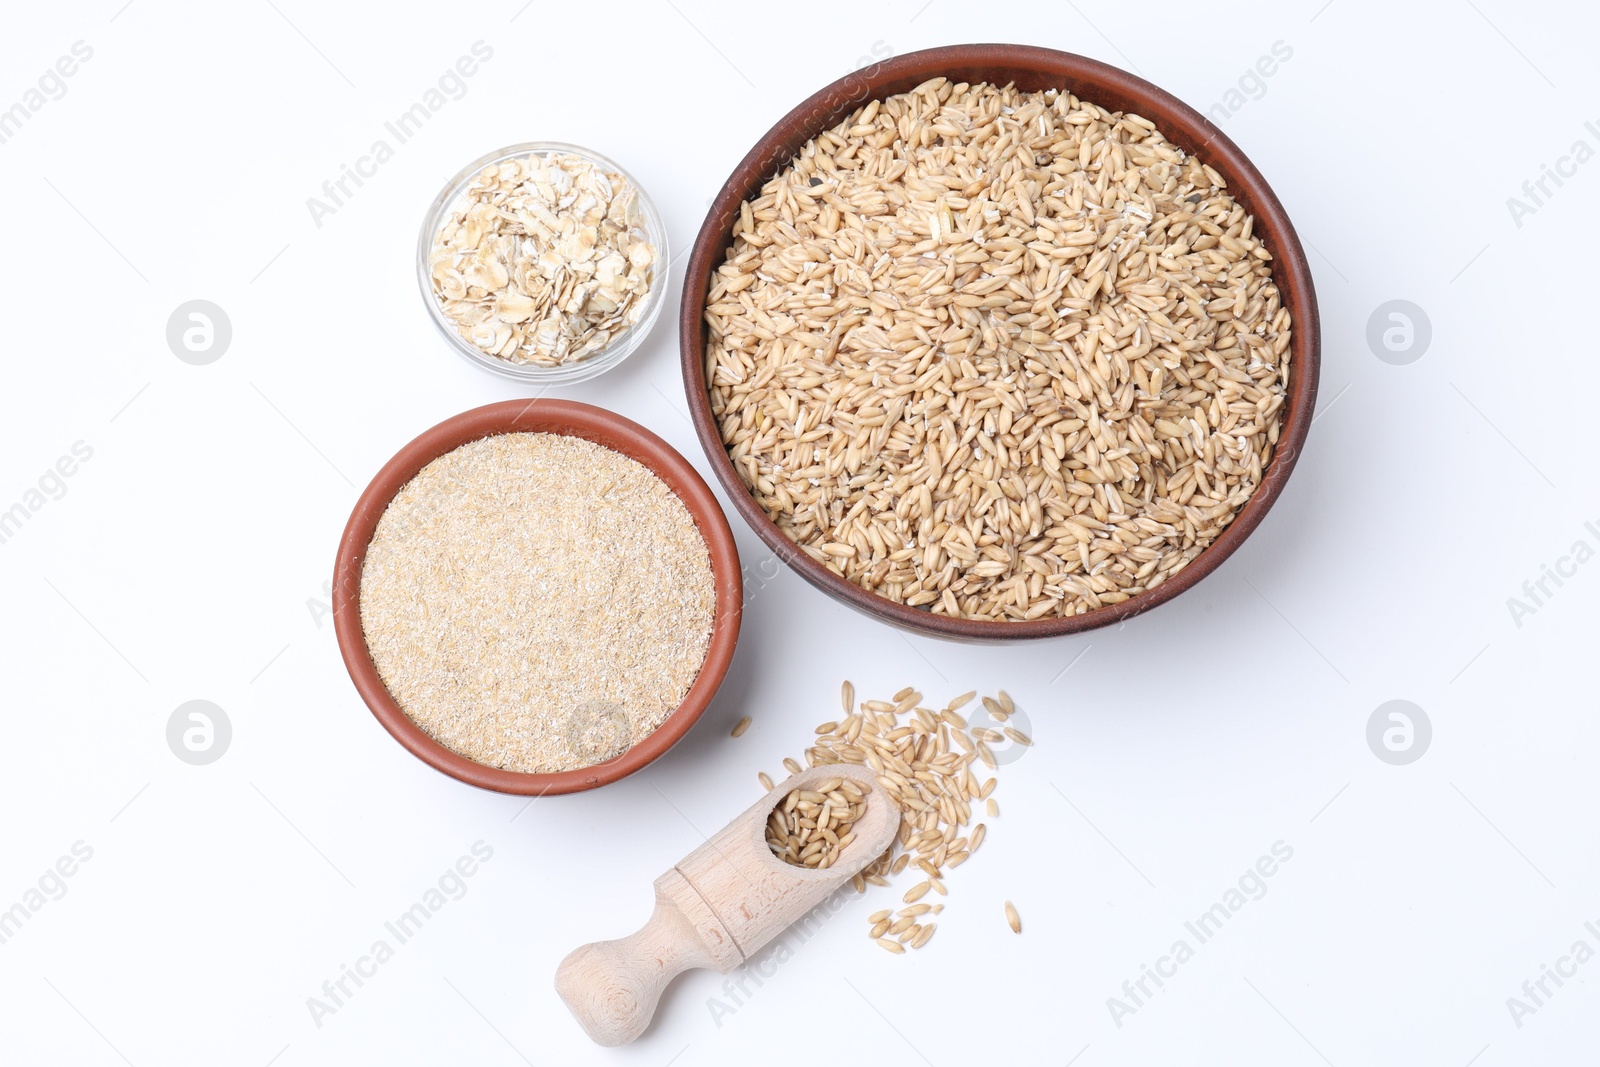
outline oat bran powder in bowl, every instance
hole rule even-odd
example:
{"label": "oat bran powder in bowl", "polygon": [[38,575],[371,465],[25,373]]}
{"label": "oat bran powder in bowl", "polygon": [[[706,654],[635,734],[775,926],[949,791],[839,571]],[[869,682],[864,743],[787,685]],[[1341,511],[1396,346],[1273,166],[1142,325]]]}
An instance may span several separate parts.
{"label": "oat bran powder in bowl", "polygon": [[474,440],[430,462],[395,495],[378,523],[363,562],[360,589],[361,624],[374,667],[400,709],[441,745],[484,765],[526,773],[550,773],[591,766],[614,758],[649,735],[678,707],[700,670],[709,645],[716,598],[709,553],[687,507],[657,475],[630,457],[581,438],[545,433],[508,433]]}

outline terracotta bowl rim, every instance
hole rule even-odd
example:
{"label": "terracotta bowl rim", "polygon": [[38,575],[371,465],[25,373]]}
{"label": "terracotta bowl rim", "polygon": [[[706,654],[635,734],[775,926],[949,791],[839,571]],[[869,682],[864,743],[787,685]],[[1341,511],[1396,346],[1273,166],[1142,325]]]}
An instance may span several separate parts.
{"label": "terracotta bowl rim", "polygon": [[[462,412],[428,429],[403,447],[374,477],[356,503],[340,541],[333,586],[335,632],[345,666],[363,700],[382,726],[412,754],[446,775],[480,788],[517,795],[558,795],[591,789],[619,780],[658,759],[685,735],[711,702],[731,663],[741,622],[743,595],[739,558],[732,531],[711,489],[684,457],[657,435],[619,414],[575,401],[536,399],[497,402]],[[659,476],[688,507],[708,548],[717,595],[712,635],[701,670],[681,703],[653,733],[614,759],[594,766],[555,773],[525,773],[482,765],[441,745],[404,713],[383,684],[368,652],[360,617],[360,572],[365,553],[380,517],[393,497],[425,464],[467,442],[508,432],[551,432],[588,439],[638,460]]]}
{"label": "terracotta bowl rim", "polygon": [[[1040,47],[1002,44],[968,44],[932,48],[897,56],[834,81],[789,112],[763,136],[737,166],[712,203],[692,249],[683,284],[680,309],[680,356],[688,403],[697,435],[715,474],[742,517],[774,553],[812,585],[859,610],[910,631],[956,640],[1002,641],[1058,637],[1119,623],[1169,601],[1217,570],[1254,531],[1281,494],[1305,445],[1315,407],[1320,367],[1320,320],[1309,262],[1293,225],[1271,186],[1238,146],[1198,111],[1161,88],[1123,70],[1080,55]],[[703,307],[712,272],[721,263],[737,208],[809,139],[870,99],[906,90],[940,74],[962,80],[1006,78],[1031,89],[1055,85],[1112,110],[1135,111],[1156,124],[1166,138],[1223,174],[1230,192],[1255,217],[1255,229],[1274,256],[1274,278],[1294,321],[1290,391],[1275,455],[1251,499],[1219,537],[1177,575],[1151,591],[1075,616],[1006,623],[952,618],[889,601],[829,571],[798,548],[756,504],[724,449],[707,394],[703,357],[705,342]]]}

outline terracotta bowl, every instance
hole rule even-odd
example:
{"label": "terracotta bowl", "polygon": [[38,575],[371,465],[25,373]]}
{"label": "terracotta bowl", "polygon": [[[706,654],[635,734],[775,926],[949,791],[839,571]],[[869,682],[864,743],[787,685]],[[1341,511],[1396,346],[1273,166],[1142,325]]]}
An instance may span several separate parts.
{"label": "terracotta bowl", "polygon": [[[519,795],[555,795],[585,790],[613,782],[651,763],[680,740],[705,710],[722,681],[734,653],[741,621],[742,579],[736,545],[726,519],[709,487],[690,464],[664,440],[624,417],[590,405],[558,400],[512,400],[472,409],[436,425],[408,444],[380,470],[358,500],[340,542],[333,591],[335,628],[343,659],[358,692],[384,728],[414,755],[443,773],[481,788]],[[609,762],[572,771],[532,774],[489,767],[455,753],[433,739],[402,711],[382,682],[370,656],[363,634],[360,609],[360,578],[364,557],[378,522],[394,495],[431,461],[471,441],[508,432],[545,432],[583,438],[636,459],[663,480],[688,507],[708,548],[715,584],[716,602],[712,635],[701,671],[678,708],[649,736]]]}
{"label": "terracotta bowl", "polygon": [[[813,585],[857,609],[911,631],[958,640],[981,641],[1056,637],[1114,624],[1169,601],[1217,569],[1259,525],[1288,480],[1304,444],[1314,410],[1320,363],[1320,323],[1311,274],[1302,246],[1277,196],[1241,150],[1203,115],[1165,91],[1120,69],[1077,55],[1029,46],[982,44],[935,48],[896,57],[841,78],[809,98],[781,119],[740,162],[715,199],[694,244],[686,272],[680,312],[681,359],[689,406],[700,441],[716,474],[741,515],[776,554]],[[1152,591],[1080,615],[1019,622],[997,622],[953,618],[886,600],[829,571],[800,550],[757,505],[726,453],[708,398],[704,361],[706,342],[703,308],[713,272],[722,264],[740,203],[759,194],[760,187],[810,139],[872,99],[900,93],[941,74],[955,81],[1009,83],[1027,91],[1060,88],[1107,109],[1135,112],[1153,121],[1169,140],[1224,175],[1230,194],[1255,218],[1255,232],[1274,257],[1274,278],[1293,317],[1292,378],[1278,449],[1255,493],[1223,533],[1182,571]]]}

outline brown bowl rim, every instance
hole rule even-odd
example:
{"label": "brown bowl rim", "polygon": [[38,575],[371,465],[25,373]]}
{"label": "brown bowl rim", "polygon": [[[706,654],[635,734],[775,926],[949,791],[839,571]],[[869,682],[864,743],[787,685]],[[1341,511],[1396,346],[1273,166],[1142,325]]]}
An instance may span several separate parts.
{"label": "brown bowl rim", "polygon": [[[346,668],[364,702],[385,729],[411,753],[443,773],[474,786],[503,793],[537,796],[565,794],[604,786],[638,770],[662,756],[688,732],[712,700],[731,663],[741,623],[743,595],[739,557],[732,531],[710,487],[689,462],[663,439],[628,418],[592,405],[562,400],[507,400],[468,410],[436,424],[408,443],[377,473],[357,501],[340,540],[333,587],[333,610],[336,636]],[[586,439],[636,459],[660,477],[687,506],[706,544],[712,565],[716,598],[712,634],[701,670],[681,703],[654,732],[616,758],[594,766],[555,773],[526,773],[482,765],[441,745],[405,714],[385,687],[367,649],[360,617],[360,575],[365,553],[378,522],[394,495],[430,461],[470,441],[511,432],[549,432]]]}
{"label": "brown bowl rim", "polygon": [[[1034,46],[999,44],[972,44],[932,48],[897,56],[834,81],[782,117],[741,160],[712,203],[691,251],[683,285],[679,317],[681,362],[688,404],[698,437],[715,474],[739,513],[774,553],[812,585],[862,611],[911,631],[958,640],[1004,641],[1069,635],[1117,623],[1170,601],[1217,569],[1259,525],[1286,485],[1306,441],[1315,407],[1320,369],[1320,320],[1309,262],[1288,215],[1270,185],[1237,145],[1197,110],[1157,86],[1120,69],[1080,55]],[[720,265],[737,208],[809,139],[869,100],[904,91],[941,74],[953,80],[1015,82],[1027,89],[1060,87],[1104,108],[1135,112],[1156,123],[1165,137],[1223,174],[1232,196],[1255,217],[1255,231],[1274,256],[1274,277],[1294,320],[1290,393],[1277,450],[1259,486],[1223,534],[1174,577],[1149,592],[1078,615],[1016,622],[994,622],[946,617],[887,600],[831,572],[800,550],[756,504],[728,456],[709,404],[704,371],[704,303],[712,272]]]}

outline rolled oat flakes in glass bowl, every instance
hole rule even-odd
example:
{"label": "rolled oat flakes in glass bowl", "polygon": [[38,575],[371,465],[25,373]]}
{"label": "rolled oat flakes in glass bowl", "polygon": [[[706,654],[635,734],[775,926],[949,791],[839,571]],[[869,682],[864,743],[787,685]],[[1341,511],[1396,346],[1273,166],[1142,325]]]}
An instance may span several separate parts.
{"label": "rolled oat flakes in glass bowl", "polygon": [[468,164],[445,187],[428,210],[418,242],[417,278],[431,318],[449,344],[471,362],[503,376],[547,384],[564,384],[587,380],[619,364],[644,341],[664,304],[668,258],[665,223],[642,187],[615,162],[591,150],[559,142],[530,142],[499,149]]}

